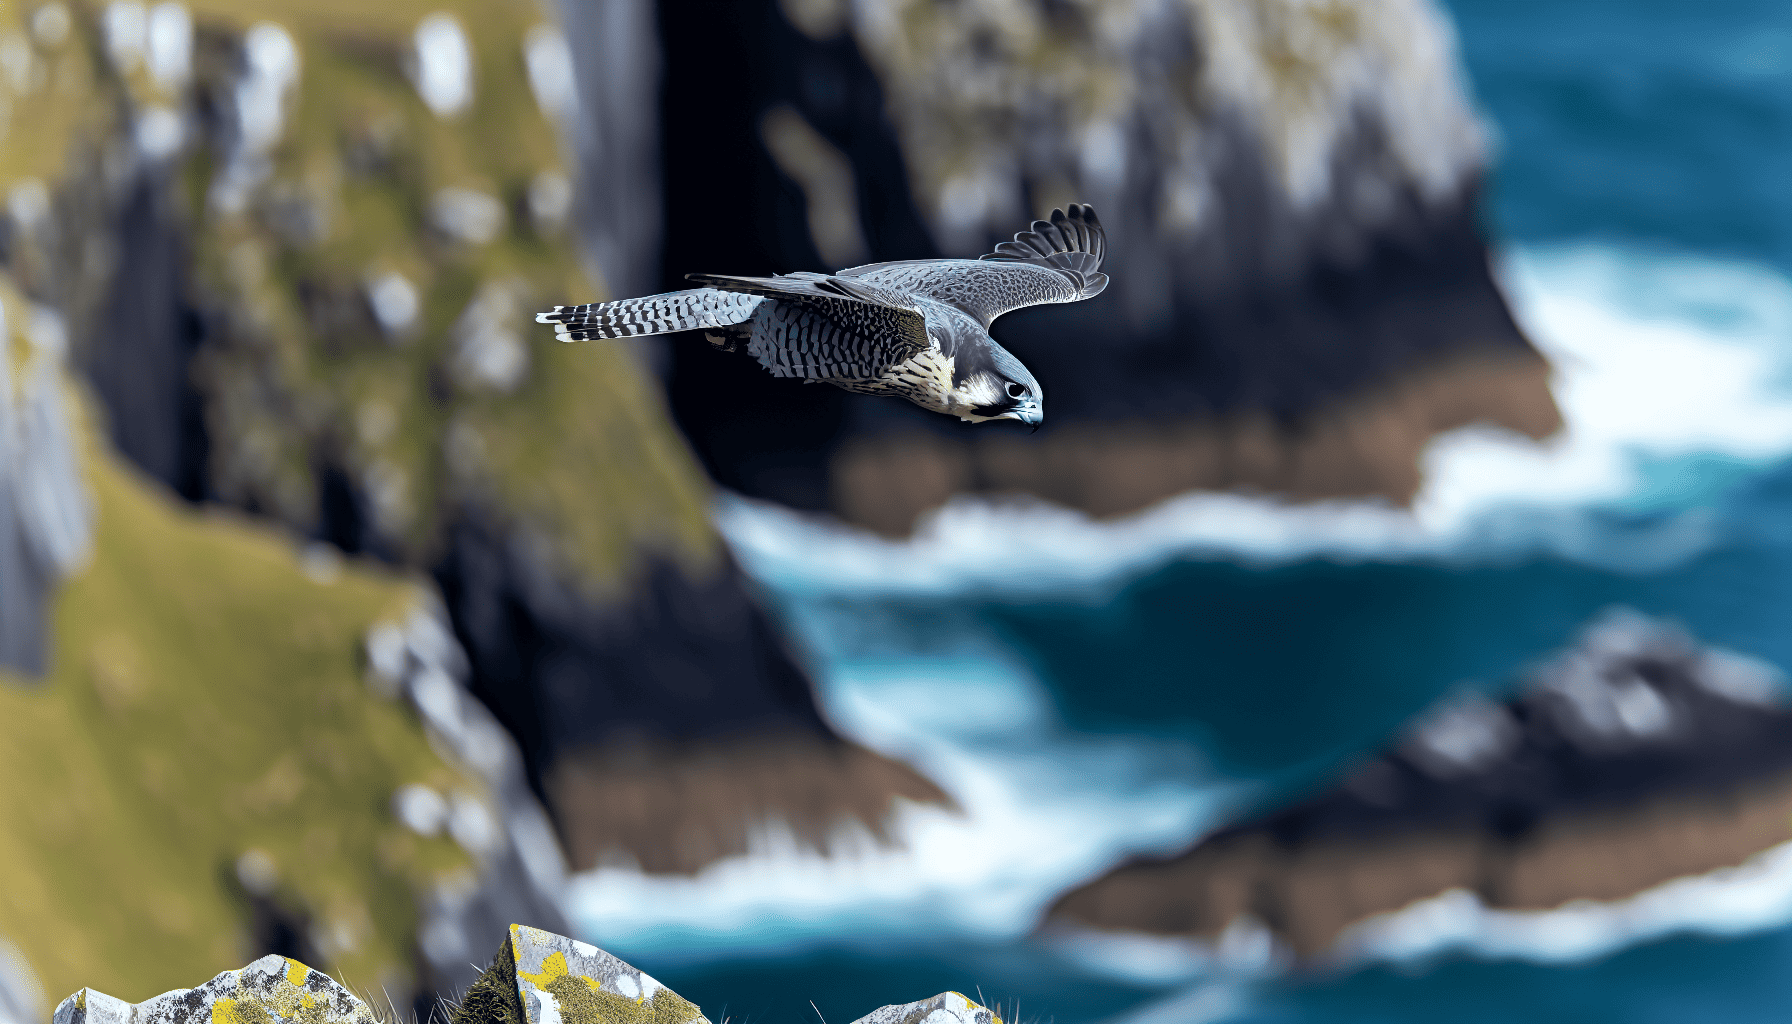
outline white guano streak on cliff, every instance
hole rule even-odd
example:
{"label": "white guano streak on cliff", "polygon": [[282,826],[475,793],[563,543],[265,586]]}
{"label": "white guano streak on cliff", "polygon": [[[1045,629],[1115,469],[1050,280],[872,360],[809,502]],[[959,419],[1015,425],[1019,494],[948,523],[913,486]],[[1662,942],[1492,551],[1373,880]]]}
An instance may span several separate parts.
{"label": "white guano streak on cliff", "polygon": [[243,68],[231,94],[234,122],[229,126],[234,136],[228,146],[228,155],[212,184],[209,200],[213,207],[225,213],[238,214],[246,209],[250,193],[268,176],[272,167],[267,155],[283,134],[285,97],[299,83],[300,57],[296,43],[281,25],[263,21],[250,28],[243,40]]}
{"label": "white guano streak on cliff", "polygon": [[422,19],[414,33],[412,77],[420,97],[438,117],[446,118],[458,115],[471,105],[473,98],[473,64],[471,47],[458,21],[450,14],[439,12]]}
{"label": "white guano streak on cliff", "polygon": [[[78,568],[88,555],[92,537],[92,511],[82,484],[62,389],[61,364],[67,336],[60,317],[45,308],[34,309],[27,318],[16,308],[0,307],[0,604],[14,611],[0,617],[0,665],[29,670],[41,668],[41,606],[48,596],[48,584]],[[12,381],[14,334],[26,341],[30,352],[18,387]]]}

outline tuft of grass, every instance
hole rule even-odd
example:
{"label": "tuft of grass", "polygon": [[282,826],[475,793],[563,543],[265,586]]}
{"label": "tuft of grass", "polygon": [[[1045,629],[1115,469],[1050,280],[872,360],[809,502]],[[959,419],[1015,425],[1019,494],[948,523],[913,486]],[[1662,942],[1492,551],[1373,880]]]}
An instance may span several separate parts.
{"label": "tuft of grass", "polygon": [[454,1005],[448,1024],[525,1024],[518,992],[516,967],[508,935],[491,963]]}

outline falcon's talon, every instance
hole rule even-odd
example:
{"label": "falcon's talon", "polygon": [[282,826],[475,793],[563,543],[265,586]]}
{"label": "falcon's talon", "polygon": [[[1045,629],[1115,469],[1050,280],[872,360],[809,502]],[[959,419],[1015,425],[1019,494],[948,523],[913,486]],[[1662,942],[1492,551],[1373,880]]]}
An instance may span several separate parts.
{"label": "falcon's talon", "polygon": [[1037,430],[1043,418],[1042,389],[1027,368],[988,335],[990,324],[1005,312],[1031,305],[1077,301],[1099,295],[1108,279],[1098,271],[1106,255],[1105,232],[1091,207],[1071,203],[977,260],[912,260],[859,266],[832,275],[804,272],[767,278],[688,274],[700,287],[641,298],[577,306],[559,306],[535,319],[555,325],[556,336],[568,341],[700,330],[717,346],[731,351],[740,342],[772,375],[826,383],[859,393],[899,395],[924,408],[972,422],[1014,418]]}

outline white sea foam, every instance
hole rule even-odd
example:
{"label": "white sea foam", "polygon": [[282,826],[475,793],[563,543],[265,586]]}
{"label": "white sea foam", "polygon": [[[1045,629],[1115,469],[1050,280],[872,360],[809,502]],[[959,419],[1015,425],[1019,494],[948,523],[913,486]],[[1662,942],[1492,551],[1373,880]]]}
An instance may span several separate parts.
{"label": "white sea foam", "polygon": [[759,952],[826,943],[849,944],[944,938],[1014,939],[1031,931],[1047,903],[1065,889],[1106,869],[1126,853],[1173,850],[1210,820],[1226,788],[1198,781],[1204,773],[1192,748],[1168,741],[1077,736],[1062,731],[1042,690],[1024,669],[998,655],[961,650],[956,658],[840,660],[823,653],[827,710],[840,729],[869,746],[913,763],[952,795],[959,810],[902,803],[890,822],[898,846],[881,846],[860,828],[836,832],[832,858],[804,849],[775,822],[752,836],[749,855],[714,863],[694,877],[647,875],[629,866],[604,866],[576,877],[567,903],[582,935],[671,958],[706,958],[738,949],[746,934]]}
{"label": "white sea foam", "polygon": [[[1374,963],[1417,967],[1447,955],[1561,966],[1590,962],[1632,945],[1677,935],[1732,937],[1780,927],[1792,918],[1792,842],[1766,850],[1740,865],[1667,882],[1620,901],[1577,900],[1552,910],[1520,911],[1488,909],[1475,894],[1457,889],[1366,920],[1345,931],[1327,958],[1334,969],[1347,969]],[[1243,1003],[1241,997],[1280,967],[1273,957],[1261,963],[1239,961],[1223,953],[1222,944],[1141,935],[1094,934],[1059,936],[1057,945],[1083,967],[1146,985],[1185,979],[1182,990],[1117,1019],[1116,1024],[1144,1024],[1178,1019],[1179,1008],[1219,1005],[1230,1011]]]}
{"label": "white sea foam", "polygon": [[1453,890],[1359,923],[1340,937],[1336,955],[1341,962],[1414,962],[1454,951],[1487,958],[1522,960],[1542,964],[1566,964],[1591,960],[1632,944],[1676,934],[1732,936],[1779,927],[1792,918],[1792,842],[1762,852],[1743,864],[1700,875],[1674,879],[1621,901],[1578,900],[1553,910],[1523,911],[1489,909],[1470,891]]}
{"label": "white sea foam", "polygon": [[1501,263],[1500,278],[1520,321],[1554,365],[1553,387],[1566,427],[1544,443],[1479,425],[1436,438],[1423,457],[1426,483],[1409,511],[1371,500],[1297,504],[1248,495],[1189,493],[1130,516],[1105,521],[1040,501],[960,497],[927,518],[910,540],[892,541],[765,503],[730,496],[721,502],[720,524],[754,575],[777,588],[809,592],[1046,592],[1105,586],[1181,557],[1224,558],[1263,565],[1304,559],[1486,561],[1543,553],[1629,570],[1649,570],[1705,550],[1719,535],[1703,484],[1721,484],[1737,475],[1658,472],[1680,462],[1717,457],[1742,473],[1792,454],[1792,282],[1770,269],[1745,263],[1639,252],[1601,246],[1521,249]]}
{"label": "white sea foam", "polygon": [[[1520,911],[1489,909],[1475,894],[1458,888],[1363,921],[1346,930],[1317,966],[1344,971],[1371,964],[1389,964],[1412,970],[1449,955],[1559,967],[1589,962],[1636,944],[1681,935],[1732,937],[1781,927],[1792,918],[1792,842],[1759,853],[1740,865],[1671,880],[1621,901],[1576,900],[1552,910]],[[1084,969],[1138,985],[1175,987],[1172,993],[1119,1016],[1110,1024],[1136,1024],[1224,1018],[1250,1003],[1255,992],[1285,969],[1290,959],[1255,922],[1236,922],[1218,942],[1129,933],[1059,932],[1051,936],[1057,952]]]}

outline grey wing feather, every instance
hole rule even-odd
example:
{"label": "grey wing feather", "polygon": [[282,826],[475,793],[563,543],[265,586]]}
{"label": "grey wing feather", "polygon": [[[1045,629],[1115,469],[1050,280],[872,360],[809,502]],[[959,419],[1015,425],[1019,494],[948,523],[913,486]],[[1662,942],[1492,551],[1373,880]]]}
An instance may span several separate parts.
{"label": "grey wing feather", "polygon": [[952,305],[978,319],[986,329],[1002,313],[1037,304],[1071,302],[1094,297],[1105,288],[1108,278],[1099,271],[1107,250],[1105,231],[1090,206],[1071,204],[1068,213],[1054,208],[1050,221],[1040,220],[978,260],[921,260],[876,264],[842,270],[837,276],[922,295]]}
{"label": "grey wing feather", "polygon": [[871,378],[924,349],[930,345],[923,311],[903,293],[870,282],[845,280],[827,275],[802,273],[770,278],[687,274],[687,279],[706,286],[776,300],[754,332],[748,349],[774,374],[815,380]]}

